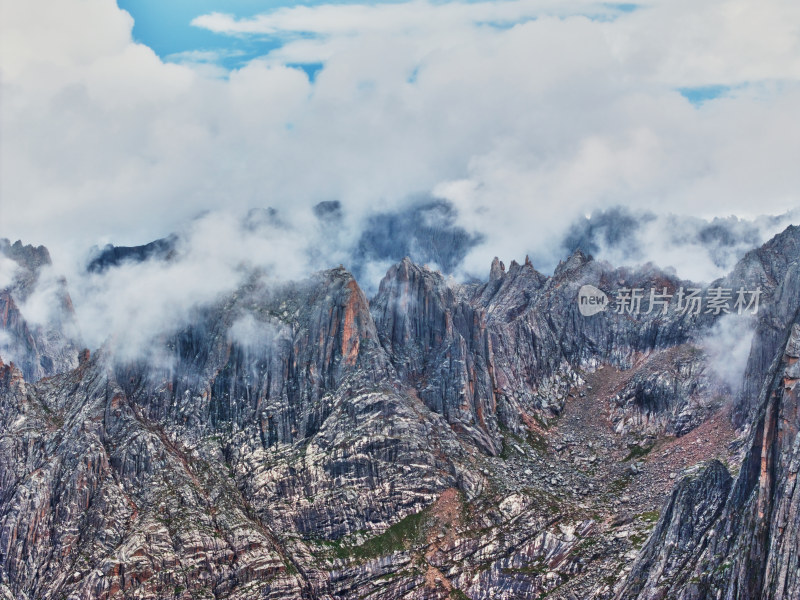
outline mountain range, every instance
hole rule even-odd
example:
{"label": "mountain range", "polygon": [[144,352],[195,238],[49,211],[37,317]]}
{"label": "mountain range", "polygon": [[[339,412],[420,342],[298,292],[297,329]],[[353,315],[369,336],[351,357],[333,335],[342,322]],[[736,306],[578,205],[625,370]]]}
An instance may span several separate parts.
{"label": "mountain range", "polygon": [[[547,276],[530,263],[492,261],[486,279],[461,283],[407,257],[389,267],[376,292],[367,294],[351,272],[340,266],[291,281],[277,281],[254,269],[236,289],[194,309],[190,321],[154,337],[148,353],[131,359],[116,352],[125,339],[85,349],[68,279],[57,279],[48,322],[29,320],[23,309],[52,261],[48,249],[1,241],[0,254],[15,263],[14,278],[0,293],[0,597],[8,600],[169,599],[621,599],[800,599],[800,434],[800,227],[792,226],[742,256],[726,276],[708,284],[692,282],[654,266],[616,267],[576,248]],[[170,260],[175,237],[132,250],[104,249],[88,268],[98,277],[125,261]],[[719,291],[758,293],[758,308],[686,311],[677,304],[690,289],[707,299]],[[586,316],[579,310],[584,285],[617,300],[608,309]],[[361,240],[363,261],[380,251],[379,233]],[[624,290],[643,290],[640,311],[619,301]],[[459,229],[452,238],[459,247],[477,242]],[[325,205],[318,218],[335,220],[337,206]],[[438,261],[457,264],[460,250]],[[746,341],[741,361],[732,349]]]}

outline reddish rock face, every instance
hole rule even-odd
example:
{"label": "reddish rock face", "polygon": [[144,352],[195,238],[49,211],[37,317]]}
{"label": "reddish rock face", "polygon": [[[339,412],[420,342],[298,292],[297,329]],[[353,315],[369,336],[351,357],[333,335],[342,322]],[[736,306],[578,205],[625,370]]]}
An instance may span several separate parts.
{"label": "reddish rock face", "polygon": [[[747,453],[738,478],[731,487],[727,470],[719,463],[703,471],[701,479],[708,488],[689,497],[682,491],[697,484],[688,480],[682,482],[673,494],[668,512],[664,513],[652,537],[635,564],[631,576],[616,598],[660,598],[667,594],[675,598],[723,597],[728,598],[792,598],[800,591],[800,521],[797,517],[800,504],[796,490],[798,465],[800,461],[800,406],[796,389],[785,387],[785,372],[792,367],[796,343],[800,338],[800,310],[796,322],[789,330],[788,340],[776,359],[761,394],[761,407],[753,426]],[[693,529],[686,526],[686,520],[705,510],[710,514],[705,522]]]}
{"label": "reddish rock face", "polygon": [[91,356],[91,353],[89,349],[83,349],[79,354],[79,364],[87,364]]}
{"label": "reddish rock face", "polygon": [[[760,316],[747,377],[767,382],[755,399],[734,396],[734,383],[713,378],[699,343],[716,320],[711,316],[580,314],[575,299],[583,284],[607,291],[621,285],[670,289],[686,283],[656,270],[614,269],[576,251],[548,278],[526,263],[494,263],[486,283],[457,284],[406,259],[391,268],[370,302],[344,268],[322,272],[304,281],[269,285],[256,278],[229,297],[202,308],[189,326],[157,343],[165,366],[120,362],[103,350],[72,352],[72,363],[58,362],[62,350],[16,315],[13,293],[0,300],[2,327],[23,339],[27,327],[34,359],[50,358],[54,371],[26,380],[24,369],[0,360],[0,597],[30,600],[125,598],[325,599],[540,598],[789,598],[797,596],[798,407],[795,369],[800,352],[797,279],[792,262],[771,258],[777,247],[795,247],[779,240],[743,262],[729,281],[769,274],[773,303]],[[735,409],[747,426],[736,432],[727,417]],[[734,479],[727,470],[742,465]]]}
{"label": "reddish rock face", "polygon": [[342,347],[341,351],[347,366],[354,366],[358,357],[359,347],[364,322],[370,320],[367,300],[355,281],[351,280],[347,285],[350,294],[346,302],[342,332]]}

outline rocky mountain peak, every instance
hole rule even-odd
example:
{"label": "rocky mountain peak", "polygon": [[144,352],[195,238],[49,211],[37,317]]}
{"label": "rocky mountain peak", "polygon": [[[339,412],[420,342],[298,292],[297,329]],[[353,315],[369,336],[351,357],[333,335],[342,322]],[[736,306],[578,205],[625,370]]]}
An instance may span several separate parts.
{"label": "rocky mountain peak", "polygon": [[[0,290],[0,353],[11,357],[30,382],[73,368],[77,365],[76,327],[74,310],[65,279],[47,272],[46,268],[52,264],[49,251],[43,246],[24,245],[19,240],[11,244],[4,238],[0,243],[0,252],[18,264],[13,280],[8,287]],[[46,308],[46,318],[39,317],[35,322],[29,322],[22,313],[23,309],[36,290],[42,288],[54,291],[39,298],[36,303],[40,313]]]}
{"label": "rocky mountain peak", "polygon": [[501,280],[505,274],[505,267],[504,262],[500,261],[498,257],[494,257],[491,265],[490,272],[489,281],[492,282]]}
{"label": "rocky mountain peak", "polygon": [[554,277],[558,278],[575,272],[582,268],[585,265],[593,261],[593,257],[584,253],[581,249],[577,249],[564,261],[560,261],[554,272]]}
{"label": "rocky mountain peak", "polygon": [[761,286],[764,290],[765,298],[771,297],[771,293],[784,279],[791,264],[797,261],[800,256],[800,227],[791,225],[761,246],[748,252],[737,264],[730,275],[726,279],[726,284],[750,287]]}
{"label": "rocky mountain peak", "polygon": [[127,262],[136,263],[151,259],[162,260],[168,260],[175,256],[179,241],[179,236],[174,233],[166,237],[155,240],[146,244],[135,246],[121,246],[107,245],[101,249],[95,248],[86,267],[88,272],[102,273],[110,268],[116,267]]}
{"label": "rocky mountain peak", "polygon": [[29,271],[34,272],[43,266],[52,264],[51,258],[48,249],[44,246],[25,245],[19,240],[11,244],[8,239],[2,238],[0,241],[0,253],[15,261]]}
{"label": "rocky mountain peak", "polygon": [[[651,266],[616,269],[576,250],[549,279],[536,271],[528,258],[505,269],[495,257],[485,284],[458,284],[406,257],[391,267],[369,301],[352,274],[341,265],[298,281],[276,283],[256,274],[233,293],[198,308],[191,320],[152,342],[160,361],[121,360],[109,350],[71,352],[73,364],[60,364],[51,338],[37,337],[10,296],[0,310],[3,334],[32,340],[28,378],[0,353],[0,596],[17,600],[209,598],[423,600],[506,598],[685,600],[797,597],[800,528],[796,491],[800,339],[797,260],[765,252],[756,255],[765,275],[773,301],[755,316],[754,354],[767,356],[747,365],[752,382],[760,381],[747,422],[737,430],[730,421],[731,391],[715,374],[702,342],[719,319],[711,315],[603,312],[583,317],[575,298],[582,284],[592,284],[607,293],[621,285],[674,289],[686,283]],[[791,248],[793,233],[774,247]]]}

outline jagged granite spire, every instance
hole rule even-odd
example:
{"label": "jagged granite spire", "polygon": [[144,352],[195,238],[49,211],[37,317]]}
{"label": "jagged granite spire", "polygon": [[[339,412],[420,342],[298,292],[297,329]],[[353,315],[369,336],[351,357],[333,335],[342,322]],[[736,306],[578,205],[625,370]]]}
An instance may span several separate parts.
{"label": "jagged granite spire", "polygon": [[[580,313],[576,296],[585,284],[611,295],[619,286],[675,290],[692,284],[654,267],[616,268],[575,251],[550,278],[536,271],[527,259],[504,270],[495,259],[487,283],[459,284],[405,258],[391,267],[371,300],[344,267],[321,272],[301,281],[276,283],[255,275],[234,292],[198,309],[190,323],[154,342],[161,362],[125,362],[101,347],[49,377],[28,379],[0,353],[0,597],[24,600],[259,598],[407,600],[551,597],[560,600],[626,598],[792,598],[797,596],[797,402],[800,331],[787,328],[797,321],[797,259],[779,254],[795,242],[793,230],[755,255],[761,268],[736,270],[768,288],[771,304],[756,315],[755,354],[780,349],[766,361],[750,360],[747,377],[763,383],[741,430],[732,428],[727,409],[738,404],[727,382],[715,376],[703,343],[719,316],[606,311],[588,318]],[[734,481],[727,471],[742,463]]]}

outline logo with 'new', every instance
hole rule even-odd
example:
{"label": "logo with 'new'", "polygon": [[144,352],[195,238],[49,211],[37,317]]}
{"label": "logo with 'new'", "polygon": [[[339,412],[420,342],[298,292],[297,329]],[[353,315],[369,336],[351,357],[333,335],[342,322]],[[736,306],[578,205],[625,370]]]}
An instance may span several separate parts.
{"label": "logo with 'new'", "polygon": [[591,285],[583,285],[578,292],[578,306],[580,313],[584,316],[590,316],[604,311],[610,303],[608,296],[601,290]]}

